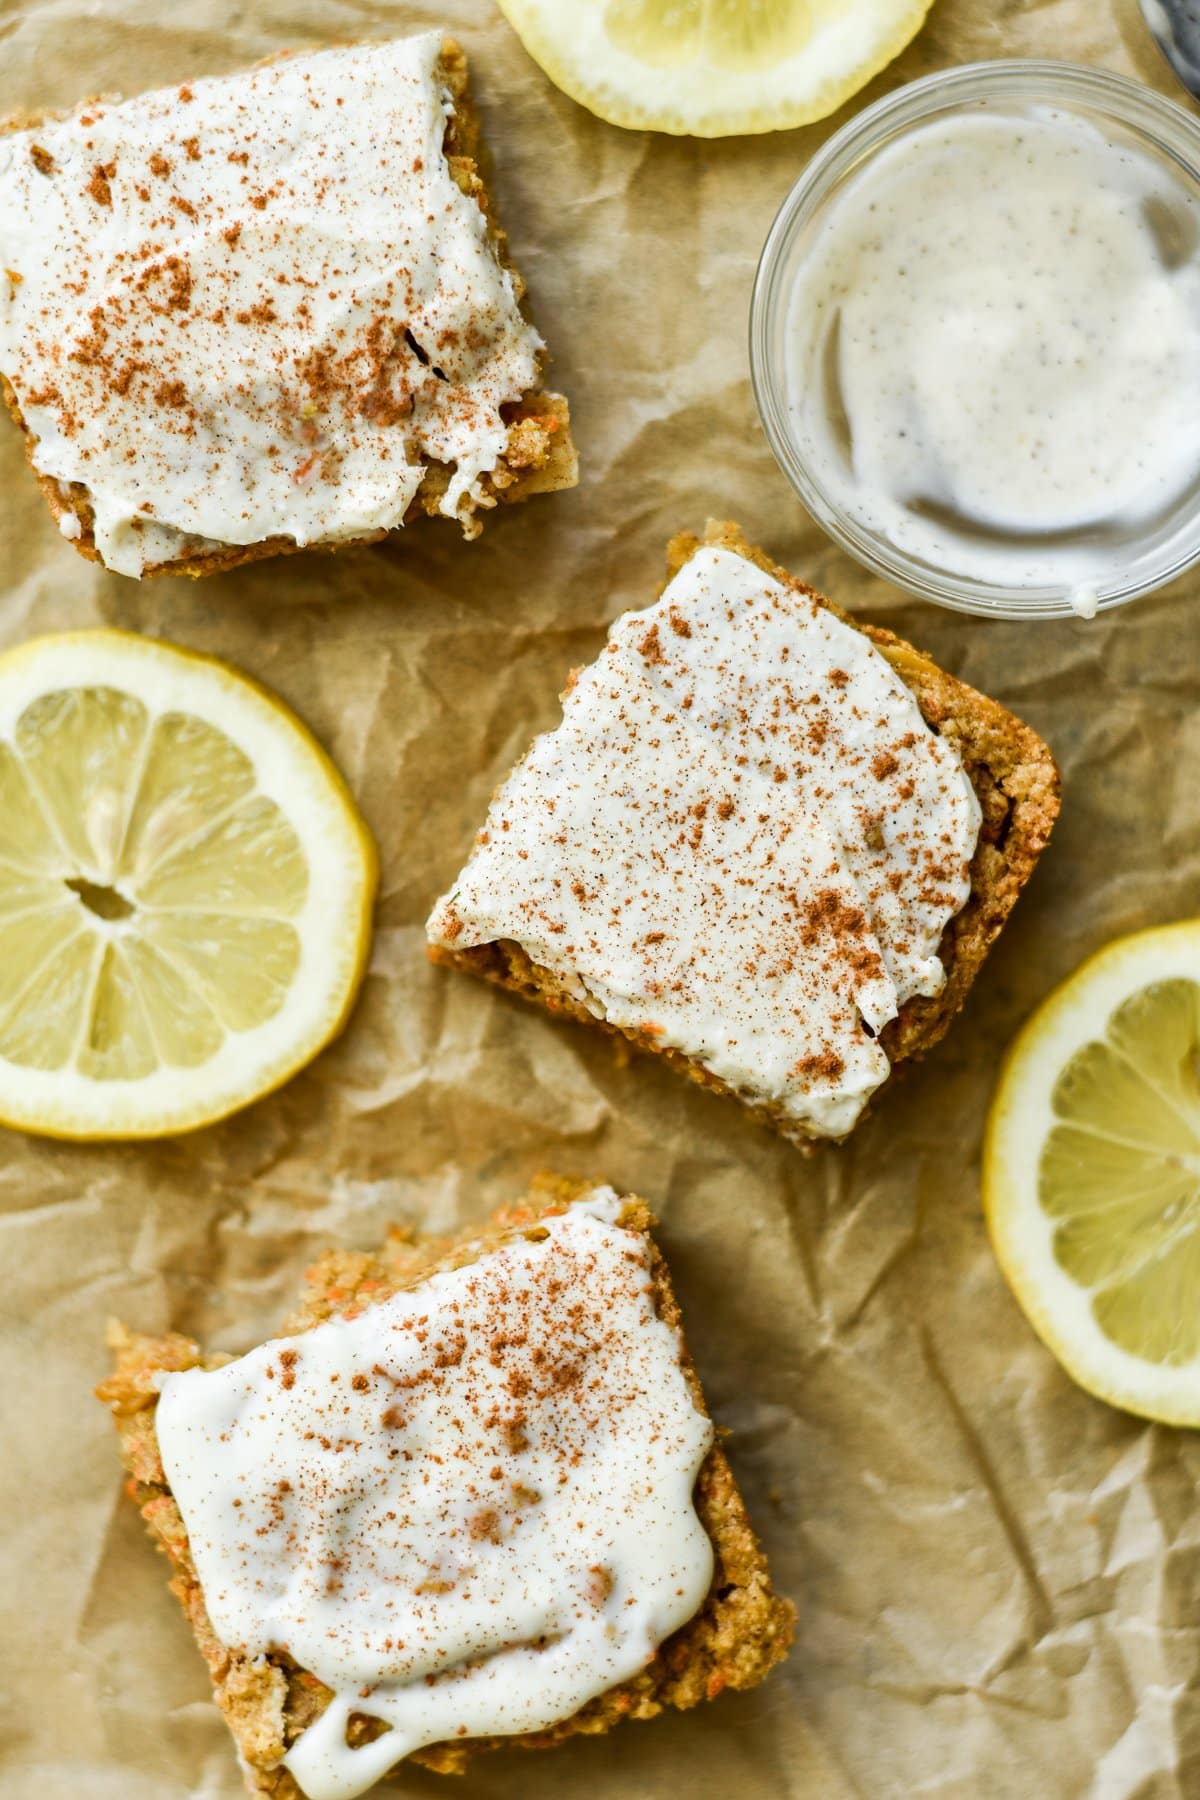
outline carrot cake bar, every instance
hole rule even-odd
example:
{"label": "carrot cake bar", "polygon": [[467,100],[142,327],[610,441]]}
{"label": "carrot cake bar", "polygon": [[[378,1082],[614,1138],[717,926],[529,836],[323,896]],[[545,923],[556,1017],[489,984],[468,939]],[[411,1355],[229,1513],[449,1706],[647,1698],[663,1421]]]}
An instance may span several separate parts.
{"label": "carrot cake bar", "polygon": [[707,1086],[731,1092],[794,1141],[845,1137],[896,1064],[923,1052],[943,1034],[1046,843],[1058,809],[1058,775],[1048,749],[1028,727],[888,632],[856,623],[749,546],[732,525],[712,525],[704,542],[684,535],[670,546],[672,578],[655,606],[617,619],[599,661],[571,677],[559,727],[539,737],[499,790],[466,866],[427,922],[430,955],[658,1052]]}
{"label": "carrot cake bar", "polygon": [[290,549],[376,540],[420,513],[446,514],[475,536],[484,508],[576,481],[566,401],[541,389],[543,342],[521,311],[522,283],[510,267],[475,162],[479,139],[461,49],[436,31],[404,39],[284,56],[244,73],[185,84],[120,103],[88,102],[66,117],[12,122],[0,137],[0,384],[62,533],[83,553],[126,575],[208,572]]}
{"label": "carrot cake bar", "polygon": [[284,1336],[234,1361],[203,1357],[194,1342],[114,1332],[117,1372],[98,1390],[114,1411],[135,1500],[174,1567],[172,1586],[192,1624],[237,1745],[250,1792],[283,1800],[351,1800],[405,1757],[453,1773],[475,1752],[511,1742],[534,1749],[756,1684],[783,1655],[792,1636],[793,1608],[775,1593],[684,1343],[678,1309],[645,1203],[590,1184],[548,1183],[467,1240],[420,1247],[395,1236],[376,1257],[331,1252],[310,1272],[306,1299]]}

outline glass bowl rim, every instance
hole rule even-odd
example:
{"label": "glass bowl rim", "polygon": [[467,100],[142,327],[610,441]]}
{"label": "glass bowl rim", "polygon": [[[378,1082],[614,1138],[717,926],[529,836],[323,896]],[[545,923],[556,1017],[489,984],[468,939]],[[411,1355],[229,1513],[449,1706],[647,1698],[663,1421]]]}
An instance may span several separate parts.
{"label": "glass bowl rim", "polygon": [[[1200,190],[1200,119],[1170,98],[1136,79],[1105,69],[1054,59],[1009,58],[974,62],[939,71],[906,84],[856,114],[815,152],[777,209],[758,261],[749,310],[749,356],[752,387],[766,437],[778,464],[814,521],[869,571],[923,598],[952,609],[993,618],[1069,618],[1081,616],[1063,586],[1016,588],[931,570],[850,518],[820,486],[796,452],[786,426],[785,378],[771,363],[767,336],[786,297],[779,292],[780,269],[793,236],[816,216],[835,184],[854,165],[874,155],[896,131],[961,104],[1016,95],[1071,108],[1071,101],[1107,115],[1149,147],[1181,165]],[[1095,610],[1106,611],[1157,590],[1200,561],[1200,518],[1192,542],[1137,580],[1102,583]]]}

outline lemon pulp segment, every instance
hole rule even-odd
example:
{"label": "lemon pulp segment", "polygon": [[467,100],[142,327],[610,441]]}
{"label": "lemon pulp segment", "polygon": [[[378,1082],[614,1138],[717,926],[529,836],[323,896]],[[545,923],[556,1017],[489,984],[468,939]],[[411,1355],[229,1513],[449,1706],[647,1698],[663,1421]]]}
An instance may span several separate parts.
{"label": "lemon pulp segment", "polygon": [[604,13],[605,30],[613,45],[651,66],[677,68],[696,63],[743,72],[767,69],[805,49],[816,24],[812,0],[608,0]]}

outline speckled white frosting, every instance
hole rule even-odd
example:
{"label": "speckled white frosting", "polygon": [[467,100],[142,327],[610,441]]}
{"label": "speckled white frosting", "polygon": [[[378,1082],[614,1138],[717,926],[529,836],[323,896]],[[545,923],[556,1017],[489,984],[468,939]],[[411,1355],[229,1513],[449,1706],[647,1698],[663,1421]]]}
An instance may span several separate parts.
{"label": "speckled white frosting", "polygon": [[654,608],[620,617],[599,660],[580,674],[564,699],[562,725],[539,738],[499,791],[468,865],[429,918],[429,941],[458,949],[500,940],[515,941],[596,1016],[689,1055],[750,1100],[769,1103],[805,1133],[837,1137],[846,1133],[890,1068],[877,1036],[910,995],[937,993],[946,978],[937,953],[944,926],[965,903],[980,819],[976,797],[955,749],[928,729],[911,692],[867,637],[731,550],[704,548],[689,560]]}
{"label": "speckled white frosting", "polygon": [[283,536],[301,544],[349,538],[400,525],[431,459],[452,467],[442,511],[465,516],[480,499],[479,476],[495,468],[508,434],[499,409],[535,386],[540,340],[521,315],[510,276],[499,266],[480,207],[456,185],[442,148],[449,105],[438,66],[443,38],[436,31],[407,39],[289,57],[245,73],[149,94],[118,105],[90,104],[63,121],[0,137],[0,362],[35,438],[34,467],[62,483],[83,483],[94,508],[96,545],[106,565],[129,575],[180,555]]}
{"label": "speckled white frosting", "polygon": [[[210,1618],[221,1643],[254,1655],[282,1649],[334,1691],[331,1703],[284,1759],[309,1800],[351,1800],[412,1750],[433,1742],[544,1729],[640,1671],[660,1643],[698,1610],[712,1581],[713,1547],[693,1508],[693,1485],[713,1434],[683,1375],[679,1335],[657,1316],[644,1236],[620,1227],[621,1200],[602,1188],[464,1267],[442,1273],[363,1312],[266,1345],[219,1369],[166,1375],[155,1419],[165,1472],[183,1517]],[[346,1721],[356,1712],[387,1721],[392,1731],[354,1750],[346,1745]]]}

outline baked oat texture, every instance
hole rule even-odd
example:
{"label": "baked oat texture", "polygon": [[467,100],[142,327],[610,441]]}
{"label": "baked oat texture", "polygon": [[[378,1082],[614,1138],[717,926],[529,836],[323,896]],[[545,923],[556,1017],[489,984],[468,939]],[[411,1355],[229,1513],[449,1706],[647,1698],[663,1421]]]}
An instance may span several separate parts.
{"label": "baked oat texture", "polygon": [[[739,553],[797,593],[812,598],[869,638],[912,692],[928,725],[957,748],[983,813],[980,834],[970,870],[972,890],[964,907],[947,925],[938,950],[948,978],[937,996],[912,996],[879,1036],[893,1069],[922,1056],[940,1040],[955,1016],[1049,840],[1060,806],[1060,778],[1052,754],[1042,738],[1005,708],[951,675],[894,633],[851,617],[749,543],[735,523],[710,521],[702,537],[682,532],[667,545],[667,584],[702,546],[711,546]],[[679,1050],[658,1047],[649,1037],[598,1019],[573,997],[556,974],[534,963],[517,942],[501,940],[465,949],[430,944],[427,955],[436,963],[472,973],[555,1012],[575,1019],[663,1060],[704,1087],[729,1096],[729,1085]],[[777,1115],[770,1106],[752,1104],[735,1095],[752,1115],[806,1149],[812,1143],[801,1128]]]}
{"label": "baked oat texture", "polygon": [[[129,1477],[127,1488],[157,1545],[173,1565],[171,1585],[209,1667],[216,1699],[236,1740],[250,1793],[279,1800],[303,1800],[302,1791],[279,1761],[293,1742],[323,1711],[331,1695],[321,1682],[280,1654],[259,1661],[222,1646],[211,1628],[182,1519],[165,1478],[156,1435],[157,1378],[164,1371],[218,1366],[225,1358],[206,1358],[196,1343],[182,1336],[144,1337],[116,1324],[109,1330],[115,1373],[96,1390],[114,1416]],[[696,1616],[670,1637],[643,1671],[548,1730],[511,1737],[477,1739],[428,1747],[409,1758],[440,1773],[461,1773],[474,1754],[500,1748],[547,1749],[577,1734],[600,1734],[625,1719],[648,1719],[669,1706],[685,1710],[728,1689],[752,1688],[783,1658],[794,1634],[795,1608],[772,1589],[766,1558],[752,1528],[725,1453],[718,1441],[703,1462],[695,1488],[696,1509],[714,1547],[715,1571],[709,1594]],[[538,1220],[585,1196],[594,1185],[545,1177],[524,1201],[497,1214],[483,1232],[459,1239],[414,1241],[395,1232],[375,1255],[330,1250],[309,1269],[300,1306],[280,1330],[285,1334],[309,1329],[336,1314],[350,1316],[439,1271],[471,1262],[510,1234],[536,1227]],[[642,1199],[627,1198],[620,1223],[647,1236],[658,1314],[678,1330],[682,1321],[665,1262],[651,1234],[655,1221]],[[699,1377],[685,1345],[682,1364],[698,1409],[707,1412]],[[351,1722],[350,1741],[365,1742],[378,1733],[379,1725],[362,1716]]]}
{"label": "baked oat texture", "polygon": [[[486,504],[508,504],[577,485],[578,459],[571,433],[569,404],[563,395],[539,387],[501,410],[509,427],[508,441],[496,470],[480,478]],[[501,262],[511,275],[519,298],[524,302],[525,284],[508,253],[507,236],[496,221],[489,191],[480,171],[481,131],[470,90],[467,57],[455,39],[445,38],[440,68],[455,108],[446,125],[445,152],[454,180],[463,192],[473,197],[487,218],[490,239]],[[287,537],[273,537],[251,545],[239,545],[147,565],[143,577],[166,574],[199,577],[301,549],[331,552],[380,541],[392,534],[380,531],[349,539],[300,546]],[[37,439],[25,420],[15,391],[0,371],[0,396],[23,435],[26,456],[57,523],[73,516],[79,532],[69,540],[88,561],[101,561],[94,542],[92,510],[86,486],[76,483],[67,486],[33,468]],[[443,464],[431,464],[404,520],[405,527],[422,516],[436,517],[451,474]],[[29,130],[64,113],[20,113],[0,121],[0,133]],[[480,513],[462,523],[466,536],[477,536],[483,525]]]}

